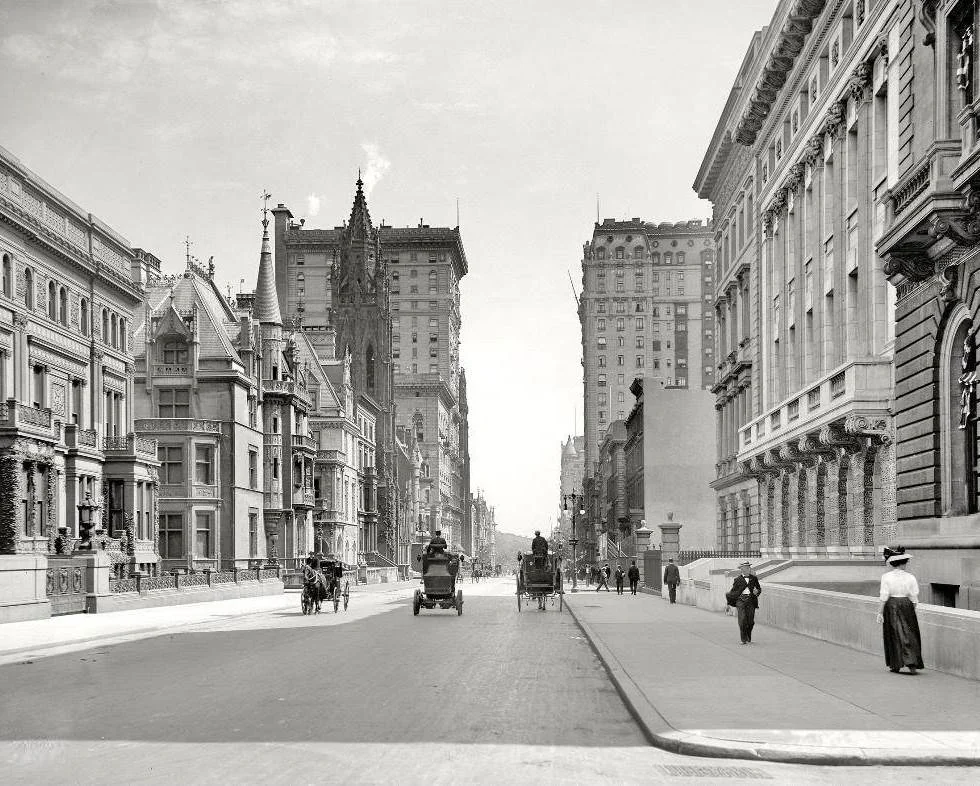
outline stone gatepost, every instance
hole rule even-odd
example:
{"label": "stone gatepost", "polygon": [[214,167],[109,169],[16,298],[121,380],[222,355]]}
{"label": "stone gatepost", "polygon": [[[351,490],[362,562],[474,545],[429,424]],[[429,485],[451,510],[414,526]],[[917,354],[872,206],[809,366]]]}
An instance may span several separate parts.
{"label": "stone gatepost", "polygon": [[644,554],[650,547],[650,539],[653,531],[645,526],[645,521],[641,520],[640,527],[635,531],[637,567],[640,573],[640,586],[646,585],[645,578],[645,559]]}
{"label": "stone gatepost", "polygon": [[677,559],[680,551],[679,536],[679,531],[682,524],[673,521],[673,513],[669,512],[667,522],[658,525],[662,533],[662,558],[665,564],[669,558]]}

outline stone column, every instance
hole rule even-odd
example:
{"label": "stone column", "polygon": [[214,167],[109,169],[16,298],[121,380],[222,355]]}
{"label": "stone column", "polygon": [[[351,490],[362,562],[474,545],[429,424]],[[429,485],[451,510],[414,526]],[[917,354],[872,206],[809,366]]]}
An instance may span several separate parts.
{"label": "stone column", "polygon": [[645,521],[641,521],[640,526],[635,532],[637,566],[640,573],[640,584],[646,586],[645,575],[645,559],[644,554],[650,547],[650,541],[653,531],[646,527]]}

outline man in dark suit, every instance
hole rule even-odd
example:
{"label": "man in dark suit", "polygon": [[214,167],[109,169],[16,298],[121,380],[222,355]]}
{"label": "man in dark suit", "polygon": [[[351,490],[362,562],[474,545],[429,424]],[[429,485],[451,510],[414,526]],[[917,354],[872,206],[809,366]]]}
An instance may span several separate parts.
{"label": "man in dark suit", "polygon": [[755,612],[758,607],[758,597],[761,593],[761,586],[758,579],[751,571],[751,564],[744,561],[739,567],[740,575],[734,579],[733,586],[728,595],[729,605],[734,605],[736,609],[742,645],[751,644],[752,631],[754,626],[754,620]]}
{"label": "man in dark suit", "polygon": [[542,536],[540,530],[536,530],[531,545],[531,551],[534,558],[534,563],[536,567],[543,567],[545,563],[548,551],[548,540]]}
{"label": "man in dark suit", "polygon": [[672,558],[670,558],[664,572],[663,581],[668,588],[669,594],[669,600],[671,604],[676,603],[676,589],[680,579],[679,569],[674,563]]}
{"label": "man in dark suit", "polygon": [[631,594],[636,595],[637,591],[638,582],[640,578],[640,574],[635,560],[633,560],[627,574],[630,584]]}

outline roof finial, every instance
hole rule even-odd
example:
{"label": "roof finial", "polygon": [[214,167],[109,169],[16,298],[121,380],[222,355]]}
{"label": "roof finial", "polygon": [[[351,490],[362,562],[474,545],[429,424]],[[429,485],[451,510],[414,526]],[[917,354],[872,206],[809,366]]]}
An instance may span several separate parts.
{"label": "roof finial", "polygon": [[264,188],[263,193],[261,198],[263,199],[263,207],[262,211],[263,215],[263,219],[262,224],[263,224],[264,232],[267,232],[268,222],[268,202],[271,196]]}

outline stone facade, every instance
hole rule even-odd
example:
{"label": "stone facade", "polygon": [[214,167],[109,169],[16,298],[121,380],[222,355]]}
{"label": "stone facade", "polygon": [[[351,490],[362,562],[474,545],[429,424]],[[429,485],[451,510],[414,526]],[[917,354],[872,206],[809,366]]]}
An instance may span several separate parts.
{"label": "stone facade", "polygon": [[[21,602],[0,583],[0,618],[42,616],[48,613],[44,578],[48,556],[73,553],[81,536],[78,505],[88,498],[98,506],[92,536],[111,553],[117,576],[136,568],[154,573],[159,561],[156,536],[157,470],[155,441],[136,436],[133,427],[133,323],[141,302],[132,269],[139,252],[107,225],[80,209],[0,147],[0,258],[2,262],[2,294],[0,298],[0,555],[29,555],[40,578],[40,596],[25,599],[20,612],[7,608]],[[0,578],[9,579],[13,574],[0,566]],[[47,574],[48,594],[52,593],[52,573]]]}
{"label": "stone facade", "polygon": [[477,494],[471,496],[470,503],[472,510],[472,518],[474,530],[474,549],[472,553],[472,558],[477,559],[485,565],[497,565],[497,557],[495,540],[497,523],[495,517],[495,508],[488,503],[482,492],[478,490]]}
{"label": "stone facade", "polygon": [[863,3],[817,0],[782,0],[769,26],[753,38],[695,183],[697,194],[713,202],[717,252],[714,300],[718,322],[716,400],[718,450],[715,481],[719,549],[760,545],[766,555],[869,555],[895,535],[896,510],[893,486],[892,362],[894,343],[894,294],[886,283],[875,245],[883,229],[882,196],[905,160],[905,67],[900,51],[911,2],[879,2],[872,10]]}
{"label": "stone facade", "polygon": [[584,436],[570,436],[562,446],[560,465],[560,486],[558,504],[558,531],[565,543],[572,536],[573,522],[577,525],[575,534],[580,540],[584,535],[584,523],[579,521],[579,514],[575,511],[570,497],[566,506],[566,498],[573,494],[581,495],[585,467]]}
{"label": "stone facade", "polygon": [[[876,246],[897,296],[895,338],[895,464],[898,519],[895,540],[915,553],[914,567],[924,602],[980,610],[980,510],[977,475],[976,333],[980,269],[980,153],[978,129],[977,6],[975,2],[932,2],[903,3],[887,36],[889,89],[899,89],[903,97],[894,167],[889,168],[879,194],[882,230]],[[877,87],[883,74],[875,67],[872,84]]]}

